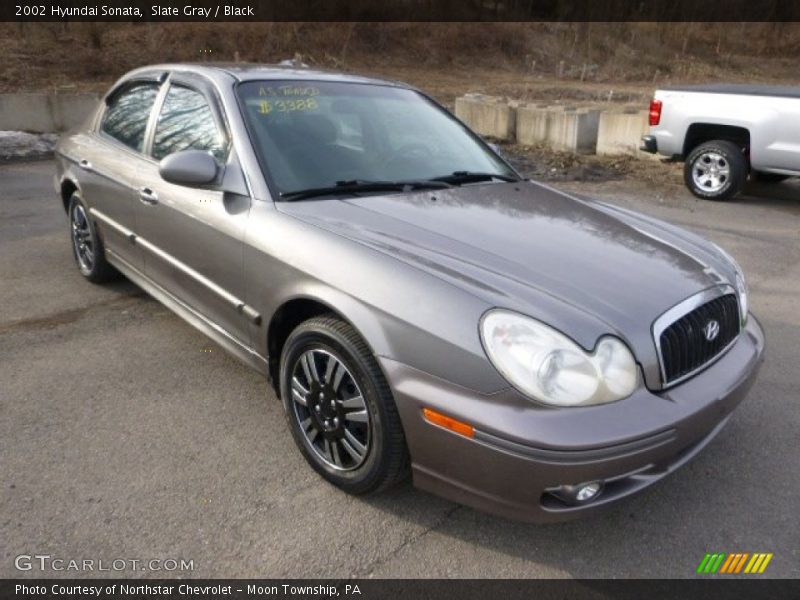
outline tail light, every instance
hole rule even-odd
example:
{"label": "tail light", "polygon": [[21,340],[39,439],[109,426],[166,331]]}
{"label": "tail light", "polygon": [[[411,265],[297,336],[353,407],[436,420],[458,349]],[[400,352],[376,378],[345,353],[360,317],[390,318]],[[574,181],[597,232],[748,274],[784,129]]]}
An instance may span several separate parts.
{"label": "tail light", "polygon": [[655,126],[659,125],[661,116],[662,108],[662,101],[654,99],[650,102],[649,115],[649,126]]}

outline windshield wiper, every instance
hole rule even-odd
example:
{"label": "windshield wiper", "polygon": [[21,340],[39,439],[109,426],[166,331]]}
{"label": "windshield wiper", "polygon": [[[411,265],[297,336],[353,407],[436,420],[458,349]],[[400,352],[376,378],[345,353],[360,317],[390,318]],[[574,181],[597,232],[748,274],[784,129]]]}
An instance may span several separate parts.
{"label": "windshield wiper", "polygon": [[392,191],[408,192],[420,189],[439,189],[451,187],[450,182],[434,180],[390,181],[348,180],[344,181],[337,181],[334,186],[330,186],[280,193],[281,200],[292,201],[343,193],[377,192]]}
{"label": "windshield wiper", "polygon": [[520,181],[519,177],[495,173],[466,171],[456,171],[448,175],[432,178],[431,181],[441,181],[456,185],[486,181],[490,181],[495,179],[506,182],[513,182]]}

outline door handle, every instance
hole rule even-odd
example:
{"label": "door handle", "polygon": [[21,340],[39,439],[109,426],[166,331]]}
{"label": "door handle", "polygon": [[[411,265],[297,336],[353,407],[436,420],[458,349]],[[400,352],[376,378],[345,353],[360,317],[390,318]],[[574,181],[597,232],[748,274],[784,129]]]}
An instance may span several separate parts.
{"label": "door handle", "polygon": [[81,160],[80,160],[78,164],[79,164],[80,168],[86,171],[92,171],[93,169],[91,164],[88,160],[84,159],[83,159]]}
{"label": "door handle", "polygon": [[138,191],[140,200],[144,203],[150,205],[154,205],[158,204],[158,194],[151,189],[147,187],[141,187]]}

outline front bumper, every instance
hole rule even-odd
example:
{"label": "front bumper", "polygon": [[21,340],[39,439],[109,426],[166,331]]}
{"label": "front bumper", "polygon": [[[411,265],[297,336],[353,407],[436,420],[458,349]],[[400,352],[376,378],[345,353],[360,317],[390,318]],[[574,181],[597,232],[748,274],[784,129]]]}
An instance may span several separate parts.
{"label": "front bumper", "polygon": [[[539,407],[511,389],[485,396],[434,377],[403,364],[382,357],[381,363],[393,389],[411,454],[414,483],[417,487],[469,506],[519,520],[539,522],[566,520],[594,511],[653,484],[689,461],[719,432],[752,385],[763,360],[764,338],[760,325],[752,315],[738,340],[722,358],[684,383],[657,394],[642,388],[625,400],[598,406],[562,409]],[[554,487],[600,480],[605,482],[603,491],[593,501],[577,506],[566,503],[547,492]],[[469,438],[432,424],[423,418],[422,409],[427,407],[474,426],[474,437]]]}

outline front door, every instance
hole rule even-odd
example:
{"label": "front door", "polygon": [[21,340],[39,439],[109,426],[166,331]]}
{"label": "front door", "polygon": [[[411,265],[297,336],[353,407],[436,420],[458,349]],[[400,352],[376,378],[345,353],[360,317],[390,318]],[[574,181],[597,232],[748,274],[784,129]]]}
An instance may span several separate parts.
{"label": "front door", "polygon": [[243,239],[250,206],[250,197],[223,192],[210,186],[205,188],[187,187],[165,182],[159,174],[159,161],[170,154],[184,150],[205,150],[213,154],[221,166],[228,162],[231,144],[212,92],[202,81],[172,77],[154,124],[148,159],[139,169],[135,181],[140,200],[137,209],[137,243],[143,248],[146,275],[165,290],[249,347],[248,313],[243,308],[244,287],[243,276]]}

